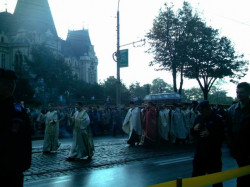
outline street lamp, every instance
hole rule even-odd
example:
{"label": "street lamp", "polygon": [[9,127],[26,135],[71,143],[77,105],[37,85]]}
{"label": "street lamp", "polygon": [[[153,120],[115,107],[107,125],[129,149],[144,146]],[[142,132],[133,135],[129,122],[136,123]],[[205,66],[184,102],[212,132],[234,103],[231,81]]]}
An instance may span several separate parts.
{"label": "street lamp", "polygon": [[120,29],[119,12],[119,8],[120,0],[118,0],[117,17],[117,49],[116,53],[117,61],[117,74],[116,91],[116,104],[118,107],[118,109],[121,103],[121,96],[120,89],[121,85],[120,80]]}

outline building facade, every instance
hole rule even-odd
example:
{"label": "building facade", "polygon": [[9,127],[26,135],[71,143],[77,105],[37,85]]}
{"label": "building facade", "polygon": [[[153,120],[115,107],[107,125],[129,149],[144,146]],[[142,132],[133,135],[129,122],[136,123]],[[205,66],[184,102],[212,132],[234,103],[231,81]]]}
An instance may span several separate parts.
{"label": "building facade", "polygon": [[47,0],[18,0],[16,6],[14,13],[12,14],[6,11],[4,12],[0,12],[0,68],[15,69],[15,65],[21,66],[25,64],[25,57],[31,58],[31,50],[33,45],[42,44],[50,48],[55,54],[63,56],[67,64],[71,67],[72,71],[79,79],[88,83],[97,83],[97,72],[98,60],[94,51],[94,47],[91,43],[88,30],[69,31],[66,40],[59,39],[55,26],[49,5]]}

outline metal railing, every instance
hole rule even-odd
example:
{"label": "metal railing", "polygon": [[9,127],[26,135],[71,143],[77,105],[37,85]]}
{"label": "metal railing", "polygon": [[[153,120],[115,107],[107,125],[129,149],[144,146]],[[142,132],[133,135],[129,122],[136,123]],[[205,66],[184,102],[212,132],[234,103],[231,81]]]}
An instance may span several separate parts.
{"label": "metal railing", "polygon": [[203,187],[219,183],[232,179],[244,176],[250,174],[250,165],[247,166],[220,172],[215,173],[201,176],[196,177],[184,178],[179,178],[176,180],[171,181],[158,184],[150,186],[148,187],[191,187],[189,186],[196,187]]}

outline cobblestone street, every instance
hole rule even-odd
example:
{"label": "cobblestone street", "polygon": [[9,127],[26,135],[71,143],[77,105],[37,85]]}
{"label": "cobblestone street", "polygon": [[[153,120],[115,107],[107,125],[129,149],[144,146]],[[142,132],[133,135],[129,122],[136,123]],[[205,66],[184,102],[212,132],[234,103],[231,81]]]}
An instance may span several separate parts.
{"label": "cobblestone street", "polygon": [[71,146],[69,143],[61,146],[56,154],[42,154],[42,146],[33,146],[32,165],[30,169],[24,173],[25,177],[24,180],[28,181],[60,176],[75,173],[83,169],[94,169],[106,167],[110,167],[116,165],[125,164],[132,161],[139,161],[151,158],[191,152],[193,151],[193,145],[175,145],[169,144],[164,147],[160,147],[152,149],[140,147],[129,147],[126,143],[126,138],[120,139],[116,139],[114,138],[110,141],[106,141],[106,139],[95,141],[95,153],[91,161],[83,160],[71,162],[65,160],[69,152]]}

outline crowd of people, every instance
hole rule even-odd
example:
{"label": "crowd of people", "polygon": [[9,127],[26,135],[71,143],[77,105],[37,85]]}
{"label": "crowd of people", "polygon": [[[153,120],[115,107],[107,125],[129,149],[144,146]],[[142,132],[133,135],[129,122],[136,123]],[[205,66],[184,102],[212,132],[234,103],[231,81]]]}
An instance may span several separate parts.
{"label": "crowd of people", "polygon": [[[181,105],[182,104],[175,103],[172,105],[160,104],[156,105],[152,102],[141,105],[137,105],[135,102],[131,101],[130,106],[133,102],[133,108],[137,107],[140,111],[140,122],[143,126],[143,119],[145,112],[148,107],[147,105],[151,104],[151,107],[155,110],[156,114],[157,132],[157,141],[161,139],[175,143],[187,143],[191,141],[190,133],[190,129],[192,126],[195,118],[198,113],[195,108],[199,102],[195,101],[190,104],[186,103]],[[90,125],[93,136],[103,135],[110,134],[114,136],[125,133],[122,129],[123,122],[126,118],[127,112],[131,110],[131,106],[127,107],[124,105],[119,109],[115,106],[110,105],[96,106],[82,106],[87,112],[90,119]],[[59,125],[59,136],[63,138],[71,137],[73,132],[69,125],[68,120],[68,114],[73,115],[76,110],[75,106],[70,106],[60,107],[56,106],[55,107],[53,103],[49,103],[47,108],[33,108],[26,110],[30,118],[33,134],[38,135],[36,134],[43,135],[45,132],[45,116],[52,108],[56,111],[56,115],[58,119]],[[221,114],[224,115],[225,110],[220,107],[217,107],[213,109],[216,110]],[[171,135],[170,134],[170,124],[176,124],[171,126],[177,129],[172,128]],[[177,135],[176,139],[174,139],[173,135]]]}
{"label": "crowd of people", "polygon": [[[199,114],[198,107],[197,109],[199,103],[196,100],[191,103],[185,103],[161,104],[155,104],[152,102],[148,102],[143,106],[138,106],[135,102],[131,101],[130,103],[130,107],[123,122],[123,126],[122,127],[123,131],[129,135],[128,143],[132,146],[136,145],[151,146],[163,145],[169,143],[180,144],[184,144],[191,143],[195,140],[191,133],[191,130],[194,124],[196,118]],[[210,108],[220,116],[225,117],[226,109],[221,106],[217,105]]]}
{"label": "crowd of people", "polygon": [[[121,129],[122,120],[125,116],[127,111],[127,107],[122,107],[120,111],[114,106],[107,107],[103,106],[83,106],[84,110],[86,110],[88,115],[90,119],[90,125],[93,136],[97,136],[110,134],[114,136],[118,135],[123,133]],[[71,137],[73,132],[71,127],[69,125],[68,118],[68,114],[73,115],[76,110],[75,106],[70,106],[60,107],[56,106],[52,103],[49,103],[48,106],[49,107],[40,109],[38,108],[32,108],[29,113],[31,124],[33,131],[33,137],[38,138],[45,133],[45,117],[47,113],[51,108],[49,105],[53,105],[53,110],[57,111],[57,116],[59,120],[59,137],[66,138]]]}
{"label": "crowd of people", "polygon": [[[17,78],[14,72],[10,70],[0,69],[0,144],[4,151],[0,156],[0,165],[2,169],[0,175],[0,180],[5,184],[10,184],[10,186],[23,186],[23,172],[31,167],[32,148],[31,139],[33,130],[44,123],[44,135],[43,154],[56,154],[60,145],[59,139],[60,125],[63,123],[72,130],[72,145],[66,160],[70,161],[86,159],[91,161],[95,151],[93,138],[99,131],[103,132],[106,128],[111,129],[113,137],[118,131],[128,134],[128,138],[127,143],[132,146],[154,147],[168,143],[183,144],[195,141],[196,149],[193,162],[193,176],[198,176],[210,173],[218,172],[222,170],[222,158],[221,147],[223,142],[227,143],[232,155],[236,160],[240,167],[250,165],[250,151],[249,147],[250,139],[250,127],[249,123],[250,119],[250,87],[248,83],[244,82],[238,84],[236,90],[238,102],[234,104],[228,109],[214,108],[210,105],[209,101],[205,100],[199,103],[195,101],[190,105],[186,104],[175,103],[172,105],[156,105],[152,102],[148,102],[142,106],[138,106],[131,100],[129,109],[123,108],[111,107],[110,103],[103,108],[97,107],[85,107],[82,102],[77,102],[74,107],[64,108],[64,110],[58,110],[51,102],[48,106],[48,109],[39,111],[38,115],[32,115],[32,109],[29,113],[22,104],[15,104],[13,96]],[[249,186],[250,175],[237,178],[237,186]],[[213,186],[223,186],[219,182]]]}

